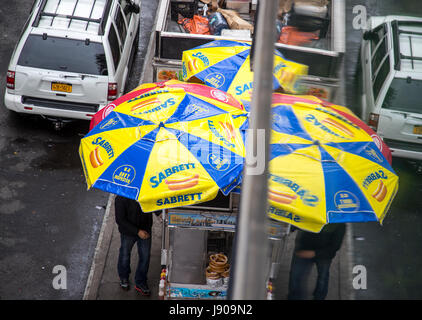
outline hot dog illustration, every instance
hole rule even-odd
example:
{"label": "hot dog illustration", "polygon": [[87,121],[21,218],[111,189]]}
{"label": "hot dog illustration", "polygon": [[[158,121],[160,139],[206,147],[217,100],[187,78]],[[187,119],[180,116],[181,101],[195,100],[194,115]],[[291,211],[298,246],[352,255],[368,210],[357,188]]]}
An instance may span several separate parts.
{"label": "hot dog illustration", "polygon": [[229,123],[226,122],[224,123],[220,121],[221,122],[219,122],[222,127],[225,131],[226,135],[229,139],[231,139],[235,138],[235,132],[233,126]]}
{"label": "hot dog illustration", "polygon": [[195,174],[187,178],[179,179],[166,179],[165,182],[170,190],[179,190],[188,189],[193,187],[197,185],[199,181],[199,174]]}
{"label": "hot dog illustration", "polygon": [[292,72],[288,72],[290,71],[283,70],[281,75],[280,82],[284,84],[290,84],[294,79],[295,74]]}
{"label": "hot dog illustration", "polygon": [[378,185],[375,191],[373,192],[372,197],[376,199],[376,200],[380,202],[383,201],[387,193],[387,188],[384,183],[380,180],[378,183]]}
{"label": "hot dog illustration", "polygon": [[330,118],[325,118],[327,119],[322,120],[322,123],[324,123],[332,126],[336,128],[346,134],[353,137],[354,136],[353,132],[348,129],[347,127],[336,121]]}
{"label": "hot dog illustration", "polygon": [[268,195],[270,200],[272,200],[272,201],[284,204],[289,204],[293,202],[297,197],[297,195],[293,195],[284,193],[282,193],[275,191],[270,188],[269,190],[269,194]]}
{"label": "hot dog illustration", "polygon": [[190,72],[197,71],[199,68],[198,60],[196,59],[192,59],[194,60],[189,60],[188,63],[188,68]]}
{"label": "hot dog illustration", "polygon": [[154,97],[143,101],[136,105],[131,108],[131,111],[134,111],[141,108],[145,107],[149,105],[156,104],[161,104],[161,102],[158,98]]}
{"label": "hot dog illustration", "polygon": [[90,154],[90,161],[92,165],[93,168],[96,168],[104,164],[103,160],[102,160],[99,148],[100,147],[96,147]]}

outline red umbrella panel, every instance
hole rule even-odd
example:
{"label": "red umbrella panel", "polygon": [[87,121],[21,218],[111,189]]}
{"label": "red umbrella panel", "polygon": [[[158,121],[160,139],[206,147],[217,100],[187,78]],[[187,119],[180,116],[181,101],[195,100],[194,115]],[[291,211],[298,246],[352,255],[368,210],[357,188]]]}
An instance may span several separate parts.
{"label": "red umbrella panel", "polygon": [[201,84],[187,83],[176,80],[168,80],[168,81],[153,83],[148,83],[142,84],[130,92],[120,97],[107,105],[96,113],[91,120],[89,130],[93,128],[115,109],[114,108],[122,103],[139,96],[151,92],[151,94],[155,93],[165,86],[177,88],[183,88],[186,92],[190,92],[205,95],[217,101],[222,101],[240,109],[240,110],[244,110],[243,105],[229,94],[220,90],[209,87]]}

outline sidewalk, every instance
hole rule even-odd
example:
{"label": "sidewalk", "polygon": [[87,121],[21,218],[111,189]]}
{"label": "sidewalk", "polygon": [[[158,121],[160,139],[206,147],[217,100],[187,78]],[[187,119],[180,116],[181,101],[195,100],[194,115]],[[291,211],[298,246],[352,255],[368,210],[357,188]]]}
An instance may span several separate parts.
{"label": "sidewalk", "polygon": [[[162,223],[161,218],[154,215],[154,222],[152,230],[152,244],[150,265],[148,278],[151,291],[151,297],[144,297],[140,295],[133,289],[134,278],[134,270],[136,270],[137,257],[136,246],[133,250],[132,259],[131,291],[126,292],[120,289],[117,271],[117,261],[120,244],[120,235],[115,222],[114,209],[114,195],[111,194],[107,207],[92,265],[85,291],[83,300],[158,300],[158,288],[161,269],[161,243]],[[349,300],[354,299],[354,291],[352,287],[352,272],[353,252],[351,234],[352,225],[348,224],[346,234],[342,247],[333,261],[330,271],[329,293],[326,300]],[[294,246],[295,232],[287,237],[285,251],[281,259],[279,275],[274,284],[274,299],[279,300],[285,300],[287,295],[288,280],[292,253]],[[146,52],[142,52],[142,75],[139,83],[152,82],[153,78],[153,69],[151,65],[152,58],[155,51],[154,32],[149,35],[145,35],[141,43],[145,43]],[[309,292],[311,295],[316,278],[315,267],[309,279]],[[155,18],[152,27],[153,31],[157,22]],[[345,96],[340,93],[340,98]]]}
{"label": "sidewalk", "polygon": [[[137,256],[136,245],[133,250],[131,265],[132,272],[130,280],[132,285],[131,290],[126,292],[120,289],[119,284],[119,279],[117,273],[117,261],[120,244],[120,235],[115,222],[114,209],[114,197],[112,194],[109,201],[100,235],[91,271],[85,291],[84,300],[158,300],[158,289],[161,267],[160,263],[161,255],[161,245],[162,223],[161,218],[153,215],[154,219],[152,234],[152,246],[150,266],[148,280],[151,291],[151,297],[144,297],[139,294],[133,289],[134,278],[134,270],[136,270]],[[327,300],[349,300],[354,299],[352,284],[352,277],[351,236],[350,225],[348,225],[347,231],[342,247],[333,261],[331,268],[329,290]],[[285,300],[287,295],[288,278],[290,269],[290,264],[294,242],[295,232],[287,237],[286,248],[281,260],[280,271],[277,279],[274,284],[274,298],[277,300]],[[309,293],[312,292],[316,277],[315,267],[310,276],[309,287]]]}

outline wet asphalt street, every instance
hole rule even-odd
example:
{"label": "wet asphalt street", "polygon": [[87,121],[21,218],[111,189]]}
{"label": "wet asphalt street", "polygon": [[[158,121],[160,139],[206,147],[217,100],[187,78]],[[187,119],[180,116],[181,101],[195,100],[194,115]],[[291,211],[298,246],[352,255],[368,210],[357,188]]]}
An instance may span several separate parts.
{"label": "wet asphalt street", "polygon": [[[385,220],[383,226],[373,223],[353,224],[353,249],[355,260],[355,265],[362,265],[366,267],[367,273],[367,289],[355,291],[356,299],[422,299],[422,257],[420,253],[422,246],[422,173],[418,173],[413,163],[403,160],[393,158],[393,167],[400,178],[399,191]],[[397,15],[411,15],[422,16],[422,3],[418,0],[405,0],[401,1],[387,0],[347,0],[346,43],[346,87],[348,107],[359,114],[358,90],[359,77],[356,78],[357,62],[362,31],[352,29],[353,13],[353,7],[358,4],[366,7],[368,16]]]}
{"label": "wet asphalt street", "polygon": [[[50,122],[37,117],[23,117],[11,113],[3,106],[3,99],[7,66],[15,44],[32,4],[32,0],[11,1],[0,0],[0,114],[0,299],[82,299],[109,194],[94,189],[87,191],[78,153],[79,141],[88,130],[88,122],[78,121],[67,125],[60,131],[55,131]],[[399,192],[382,226],[375,223],[353,224],[353,234],[354,264],[367,267],[367,290],[356,290],[356,299],[422,299],[422,293],[422,203],[422,176],[410,162],[394,159],[393,166],[400,177],[400,187]],[[355,77],[361,31],[352,29],[353,6],[358,4],[367,6],[368,15],[403,14],[422,15],[422,5],[419,0],[366,0],[347,0],[347,49],[346,58],[347,104],[354,112],[358,109]],[[149,38],[148,26],[152,24],[158,0],[143,1],[144,9],[140,27],[146,30],[142,37]],[[146,42],[141,40],[133,69],[129,90],[137,85],[146,49]],[[67,271],[67,290],[54,290],[52,283],[54,278],[53,267],[63,265]]]}
{"label": "wet asphalt street", "polygon": [[[76,121],[68,124],[60,131],[55,131],[51,123],[38,117],[20,116],[6,110],[3,101],[7,68],[12,51],[31,8],[33,0],[12,1],[0,0],[0,111],[0,299],[82,299],[90,269],[109,194],[95,189],[87,191],[86,184],[78,153],[80,139],[87,133],[89,125],[88,121]],[[142,66],[158,1],[144,1],[141,17],[141,35],[128,89],[132,89],[138,84]],[[53,280],[59,273],[53,273],[54,267],[59,265],[65,267],[67,276],[66,289],[59,290],[53,289]]]}

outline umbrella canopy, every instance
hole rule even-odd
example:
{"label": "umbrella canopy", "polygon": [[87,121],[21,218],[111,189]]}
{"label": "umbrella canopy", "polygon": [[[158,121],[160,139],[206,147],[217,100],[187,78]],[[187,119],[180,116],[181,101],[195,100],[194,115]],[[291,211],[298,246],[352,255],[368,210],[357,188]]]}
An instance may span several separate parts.
{"label": "umbrella canopy", "polygon": [[[253,73],[250,69],[250,58],[251,44],[247,42],[243,42],[227,40],[216,40],[195,48],[183,52],[182,63],[182,73],[184,81],[195,78],[210,86],[227,92],[240,101],[243,100],[250,100],[253,83]],[[273,84],[273,90],[282,87],[286,92],[297,93],[299,84],[298,80],[301,76],[307,74],[308,66],[291,61],[285,59],[279,51],[275,50],[274,55]]]}
{"label": "umbrella canopy", "polygon": [[[392,154],[389,148],[382,139],[378,136],[376,132],[372,130],[369,126],[356,116],[349,108],[331,103],[314,96],[297,95],[277,94],[277,102],[280,103],[293,104],[298,102],[302,102],[314,104],[319,104],[324,107],[331,109],[336,113],[346,118],[369,134],[376,145],[390,164],[392,164]],[[245,106],[249,107],[246,102]]]}
{"label": "umbrella canopy", "polygon": [[213,199],[219,190],[223,190],[226,194],[231,191],[233,180],[241,174],[246,149],[238,127],[244,122],[245,113],[242,106],[226,93],[203,85],[183,83],[179,81],[172,80],[158,85],[153,89],[121,102],[96,126],[81,140],[79,151],[87,182],[89,188],[93,187],[139,201],[143,210],[147,212],[167,208],[189,205]]}
{"label": "umbrella canopy", "polygon": [[398,189],[398,177],[368,132],[344,115],[352,115],[347,108],[332,105],[325,108],[318,98],[307,96],[302,97],[274,94],[272,107],[273,119],[270,148],[269,171],[269,207],[268,216],[273,219],[291,224],[308,231],[319,232],[325,224],[332,223],[378,221],[382,222]]}

